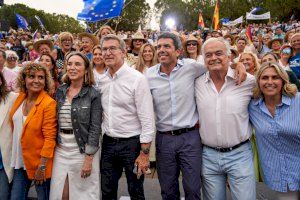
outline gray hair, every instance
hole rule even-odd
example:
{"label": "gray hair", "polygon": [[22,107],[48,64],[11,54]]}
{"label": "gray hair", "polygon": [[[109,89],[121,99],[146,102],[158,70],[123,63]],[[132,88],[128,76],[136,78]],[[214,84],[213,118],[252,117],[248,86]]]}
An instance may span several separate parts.
{"label": "gray hair", "polygon": [[157,41],[161,39],[163,39],[167,38],[172,39],[173,42],[175,47],[175,50],[182,49],[182,43],[179,37],[173,33],[169,32],[165,32],[161,34],[158,37]]}
{"label": "gray hair", "polygon": [[204,52],[204,50],[207,44],[214,42],[220,42],[224,44],[226,48],[226,52],[227,56],[230,56],[231,54],[231,52],[230,47],[231,49],[229,42],[223,38],[219,37],[217,38],[210,38],[204,42],[203,46],[202,44],[201,52],[203,56],[205,55]]}
{"label": "gray hair", "polygon": [[109,34],[101,38],[100,44],[101,50],[103,46],[103,42],[106,41],[111,40],[115,40],[119,42],[121,50],[124,51],[126,50],[126,45],[124,41],[124,40],[121,39],[117,36],[113,34]]}

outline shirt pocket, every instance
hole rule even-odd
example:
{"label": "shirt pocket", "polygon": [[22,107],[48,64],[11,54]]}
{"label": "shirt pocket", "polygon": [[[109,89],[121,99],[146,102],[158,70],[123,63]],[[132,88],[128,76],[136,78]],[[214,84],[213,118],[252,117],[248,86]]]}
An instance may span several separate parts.
{"label": "shirt pocket", "polygon": [[91,114],[90,106],[81,106],[78,108],[78,112],[79,120],[81,123],[89,123],[90,119],[90,112]]}

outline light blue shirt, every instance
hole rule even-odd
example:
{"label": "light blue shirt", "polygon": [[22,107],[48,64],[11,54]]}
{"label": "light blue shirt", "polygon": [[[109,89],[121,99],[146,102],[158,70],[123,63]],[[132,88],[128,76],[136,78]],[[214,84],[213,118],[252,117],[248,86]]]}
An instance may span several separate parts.
{"label": "light blue shirt", "polygon": [[160,69],[161,65],[158,64],[148,69],[146,73],[149,83],[154,105],[154,109],[156,116],[156,126],[158,131],[167,131],[193,127],[197,123],[198,119],[198,115],[196,107],[195,97],[194,92],[194,85],[195,79],[206,72],[208,70],[204,66],[194,60],[190,59],[181,59],[183,60],[178,60],[177,64],[171,72],[169,76],[166,74],[161,72]]}
{"label": "light blue shirt", "polygon": [[268,187],[276,191],[283,192],[300,190],[300,94],[299,92],[295,98],[292,98],[282,95],[282,103],[276,107],[275,115],[273,118],[266,106],[262,98],[258,100],[252,100],[249,106],[250,119],[255,129],[259,156],[264,176],[264,181]]}

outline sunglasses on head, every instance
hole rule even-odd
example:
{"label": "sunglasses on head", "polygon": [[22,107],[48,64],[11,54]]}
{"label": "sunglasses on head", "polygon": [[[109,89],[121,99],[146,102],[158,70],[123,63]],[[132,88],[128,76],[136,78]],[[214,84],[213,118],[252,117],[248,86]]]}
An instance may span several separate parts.
{"label": "sunglasses on head", "polygon": [[282,50],[281,53],[284,54],[291,54],[291,48],[286,48]]}
{"label": "sunglasses on head", "polygon": [[187,42],[187,46],[197,46],[198,43],[196,42]]}

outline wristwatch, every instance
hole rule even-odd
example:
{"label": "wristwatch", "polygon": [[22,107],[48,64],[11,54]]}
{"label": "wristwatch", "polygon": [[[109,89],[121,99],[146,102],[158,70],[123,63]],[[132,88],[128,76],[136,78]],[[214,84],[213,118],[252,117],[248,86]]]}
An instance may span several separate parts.
{"label": "wristwatch", "polygon": [[148,148],[141,148],[141,152],[145,154],[146,155],[148,155],[150,151],[150,149]]}
{"label": "wristwatch", "polygon": [[40,170],[45,171],[46,170],[46,166],[44,165],[40,165],[39,168]]}

